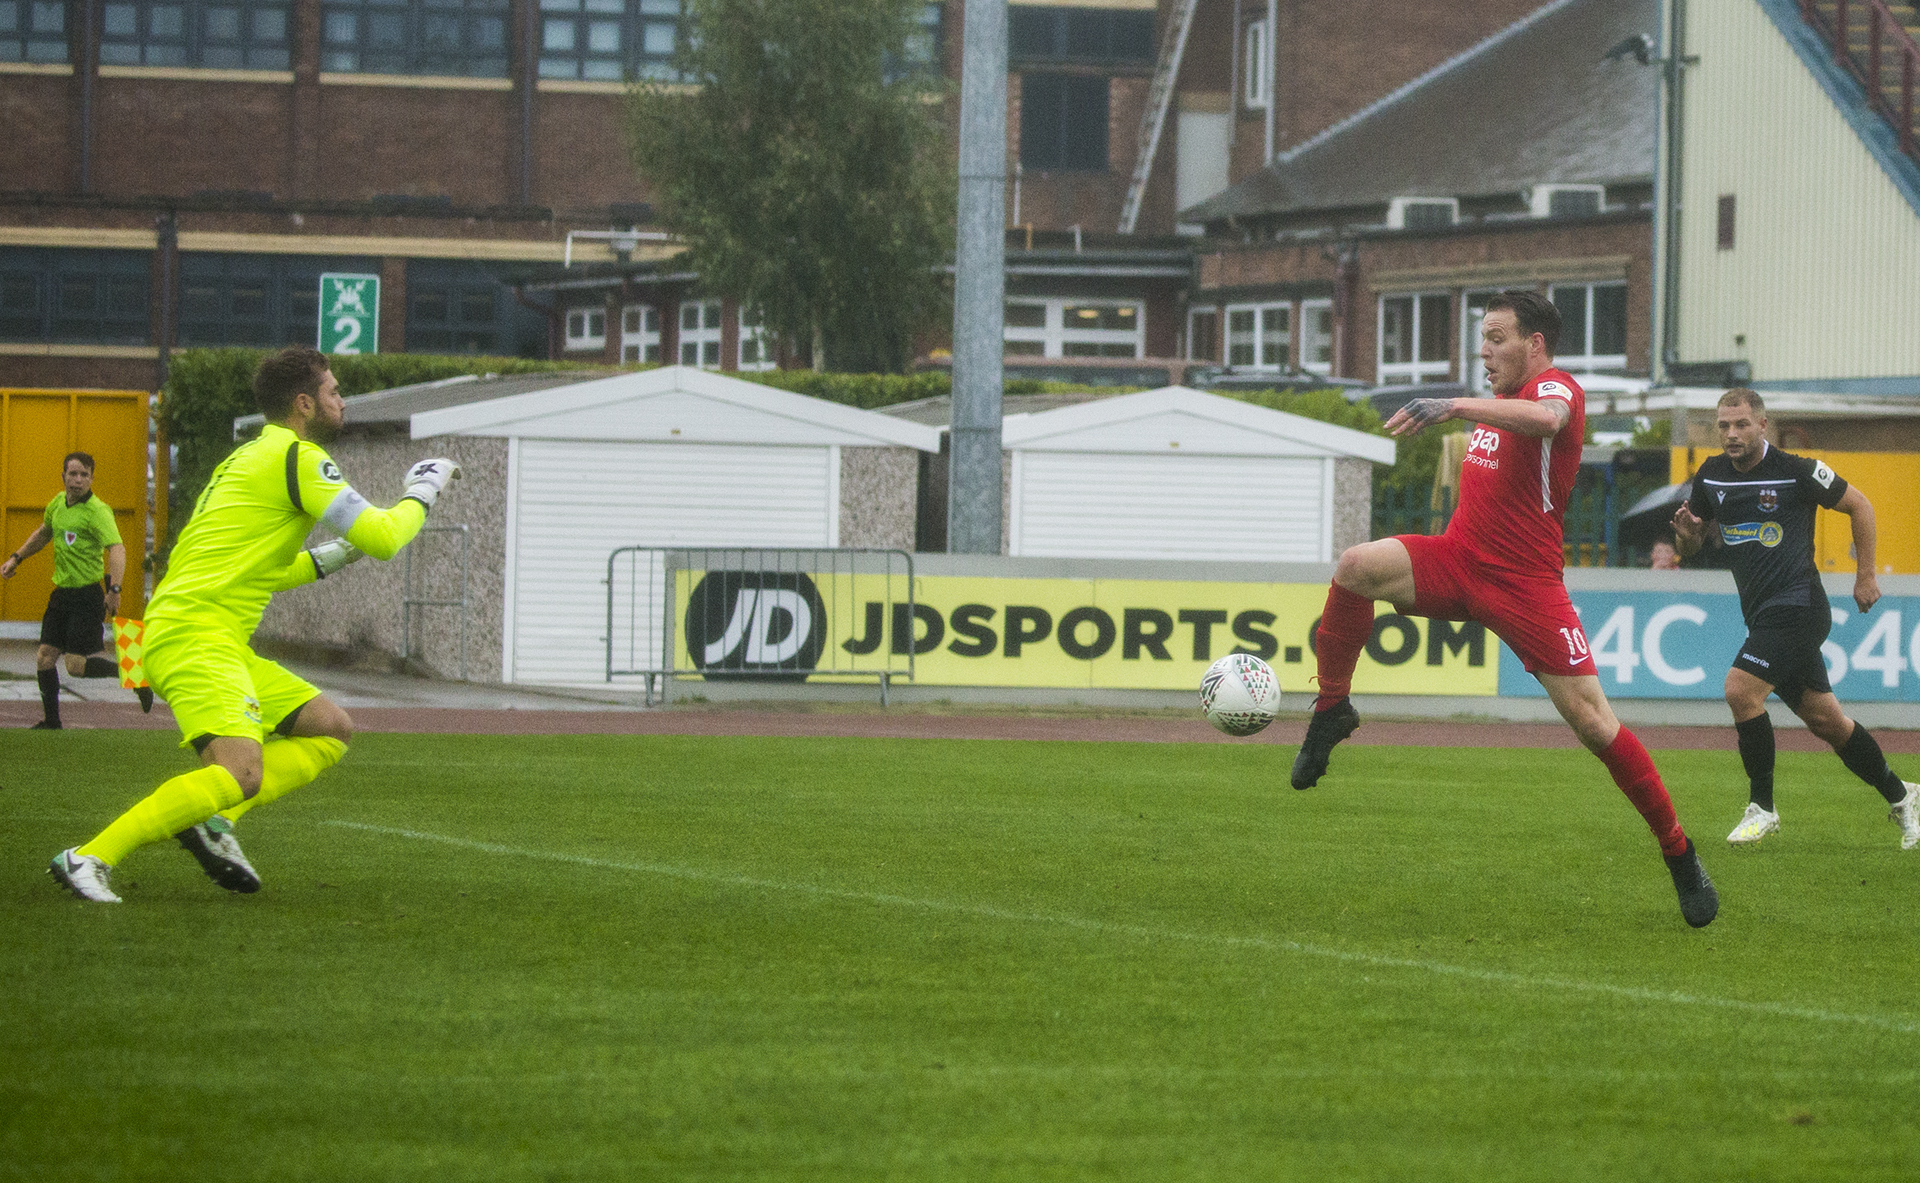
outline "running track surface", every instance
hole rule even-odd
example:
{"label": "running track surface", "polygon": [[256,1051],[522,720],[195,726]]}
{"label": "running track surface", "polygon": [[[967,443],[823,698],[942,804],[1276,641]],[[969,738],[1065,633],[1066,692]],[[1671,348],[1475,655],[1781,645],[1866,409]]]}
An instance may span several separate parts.
{"label": "running track surface", "polygon": [[[660,735],[965,739],[1297,745],[1305,733],[1305,719],[1282,719],[1254,738],[1236,739],[1221,735],[1200,718],[971,713],[937,714],[904,711],[824,712],[711,708],[608,711],[483,710],[427,707],[361,708],[350,711],[361,732],[532,735]],[[1366,746],[1577,748],[1572,732],[1562,724],[1425,720],[1367,722],[1348,742]],[[163,705],[145,716],[131,703],[63,703],[64,725],[78,729],[139,729],[173,731],[173,719]],[[1723,727],[1640,726],[1635,732],[1650,749],[1736,750],[1731,723]],[[0,729],[26,727],[41,717],[37,701],[0,702]],[[1896,754],[1920,754],[1920,731],[1883,729],[1874,733],[1884,750]],[[1827,746],[1803,730],[1779,730],[1779,747],[1791,751],[1825,751]]]}

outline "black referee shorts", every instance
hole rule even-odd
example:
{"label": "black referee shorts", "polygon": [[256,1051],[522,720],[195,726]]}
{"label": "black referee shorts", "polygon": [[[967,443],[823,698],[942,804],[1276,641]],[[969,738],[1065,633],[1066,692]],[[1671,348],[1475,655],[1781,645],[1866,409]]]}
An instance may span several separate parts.
{"label": "black referee shorts", "polygon": [[74,588],[54,587],[41,623],[40,643],[69,654],[90,655],[104,650],[105,592],[101,584],[96,583]]}
{"label": "black referee shorts", "polygon": [[1762,609],[1749,624],[1749,631],[1732,666],[1771,684],[1782,702],[1796,707],[1805,692],[1826,693],[1832,690],[1821,648],[1832,627],[1830,609],[1823,605],[1816,607],[1776,606]]}

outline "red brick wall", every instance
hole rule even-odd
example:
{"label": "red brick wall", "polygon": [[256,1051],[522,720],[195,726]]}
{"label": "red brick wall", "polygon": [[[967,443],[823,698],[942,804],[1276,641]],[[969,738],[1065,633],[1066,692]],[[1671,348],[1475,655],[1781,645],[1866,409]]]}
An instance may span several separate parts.
{"label": "red brick wall", "polygon": [[[1629,370],[1643,374],[1648,371],[1651,304],[1651,227],[1646,220],[1622,220],[1574,226],[1522,226],[1429,238],[1402,236],[1369,238],[1356,242],[1356,283],[1346,310],[1345,351],[1351,362],[1340,371],[1345,376],[1374,380],[1379,292],[1371,277],[1381,272],[1582,258],[1628,257],[1627,357]],[[1197,305],[1213,305],[1222,289],[1272,287],[1308,282],[1333,283],[1338,267],[1318,242],[1310,244],[1263,244],[1224,249],[1200,255],[1199,285],[1190,302]],[[1449,349],[1453,380],[1460,380],[1459,289],[1455,286]],[[1257,299],[1254,294],[1233,294],[1234,302]]]}

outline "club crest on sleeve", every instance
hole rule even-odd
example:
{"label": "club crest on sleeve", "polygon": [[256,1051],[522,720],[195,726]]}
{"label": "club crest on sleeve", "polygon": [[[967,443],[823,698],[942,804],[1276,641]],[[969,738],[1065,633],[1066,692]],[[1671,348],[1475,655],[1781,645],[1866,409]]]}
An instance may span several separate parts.
{"label": "club crest on sleeve", "polygon": [[319,471],[323,479],[336,482],[342,480],[342,473],[336,463],[330,459],[322,461]]}
{"label": "club crest on sleeve", "polygon": [[1763,489],[1758,495],[1758,507],[1761,512],[1770,513],[1778,509],[1779,501],[1778,491],[1774,489]]}

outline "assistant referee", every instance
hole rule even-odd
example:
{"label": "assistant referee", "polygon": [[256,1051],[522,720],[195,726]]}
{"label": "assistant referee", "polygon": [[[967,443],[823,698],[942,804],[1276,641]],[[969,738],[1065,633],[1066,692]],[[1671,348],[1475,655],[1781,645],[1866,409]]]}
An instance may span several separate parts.
{"label": "assistant referee", "polygon": [[1724,451],[1701,465],[1687,501],[1672,518],[1681,555],[1692,555],[1703,546],[1707,521],[1715,521],[1736,582],[1748,634],[1725,680],[1725,696],[1735,719],[1739,750],[1750,784],[1750,804],[1727,840],[1736,845],[1756,843],[1781,828],[1774,797],[1775,740],[1765,701],[1772,692],[1838,753],[1847,768],[1880,793],[1888,804],[1890,820],[1901,829],[1903,850],[1920,845],[1920,787],[1894,773],[1868,730],[1844,715],[1832,690],[1821,650],[1834,619],[1812,555],[1816,507],[1836,510],[1850,516],[1856,572],[1853,600],[1863,614],[1881,598],[1875,573],[1876,528],[1872,504],[1822,461],[1774,449],[1764,436],[1768,421],[1761,396],[1749,389],[1733,389],[1720,397],[1715,420]]}
{"label": "assistant referee", "polygon": [[[42,523],[17,550],[0,563],[0,578],[12,578],[22,561],[52,542],[54,549],[54,585],[42,621],[36,664],[44,717],[32,729],[60,729],[58,662],[64,654],[70,675],[76,678],[115,678],[119,671],[115,662],[103,656],[105,619],[118,612],[126,554],[111,508],[92,492],[95,462],[90,454],[75,451],[63,459],[63,490],[47,504]],[[143,687],[139,692],[143,710],[151,709],[152,692]]]}

